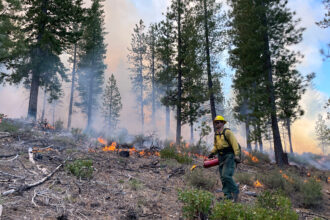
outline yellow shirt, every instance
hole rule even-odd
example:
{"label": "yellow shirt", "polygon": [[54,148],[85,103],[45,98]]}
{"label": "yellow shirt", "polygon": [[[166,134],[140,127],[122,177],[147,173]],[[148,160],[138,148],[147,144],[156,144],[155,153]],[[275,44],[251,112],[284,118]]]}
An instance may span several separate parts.
{"label": "yellow shirt", "polygon": [[[216,136],[214,146],[211,152],[211,153],[215,153],[220,150],[230,147],[230,144],[225,140],[224,135],[225,134],[219,135],[219,133],[216,133]],[[240,151],[238,145],[238,143],[232,131],[228,129],[226,129],[225,132],[226,137],[229,142],[230,142],[234,152],[235,156],[239,156],[240,155]]]}

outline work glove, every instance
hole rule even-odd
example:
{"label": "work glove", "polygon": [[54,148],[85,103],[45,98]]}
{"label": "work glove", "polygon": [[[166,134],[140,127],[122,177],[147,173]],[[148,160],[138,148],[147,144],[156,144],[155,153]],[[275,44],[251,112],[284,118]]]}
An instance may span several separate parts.
{"label": "work glove", "polygon": [[239,156],[235,156],[234,159],[235,162],[237,163],[241,163],[240,157]]}
{"label": "work glove", "polygon": [[208,157],[209,159],[214,157],[214,153],[210,153]]}

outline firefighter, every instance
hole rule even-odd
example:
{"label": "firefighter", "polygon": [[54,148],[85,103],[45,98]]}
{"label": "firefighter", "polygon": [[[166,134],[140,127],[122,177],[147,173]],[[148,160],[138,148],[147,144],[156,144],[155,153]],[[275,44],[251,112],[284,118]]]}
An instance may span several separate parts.
{"label": "firefighter", "polygon": [[215,134],[214,142],[214,146],[208,158],[213,158],[216,154],[218,155],[219,165],[220,178],[222,183],[223,188],[222,190],[224,194],[226,199],[232,200],[236,203],[238,200],[239,190],[238,185],[234,182],[233,177],[234,172],[236,163],[240,163],[240,149],[237,141],[232,131],[227,128],[225,130],[224,125],[227,123],[223,116],[217,115],[213,121],[216,129]]}

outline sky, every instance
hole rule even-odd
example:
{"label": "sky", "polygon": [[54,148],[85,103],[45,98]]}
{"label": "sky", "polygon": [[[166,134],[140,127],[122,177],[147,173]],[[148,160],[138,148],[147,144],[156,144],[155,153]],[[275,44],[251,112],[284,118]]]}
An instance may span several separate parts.
{"label": "sky", "polygon": [[[330,61],[323,61],[319,50],[326,47],[329,42],[330,29],[322,29],[315,24],[316,21],[322,20],[325,10],[320,0],[289,0],[289,8],[296,10],[296,18],[301,18],[301,26],[306,28],[303,37],[303,41],[291,49],[299,50],[304,56],[297,68],[304,76],[312,72],[316,72],[316,77],[311,88],[310,87],[301,100],[301,105],[305,111],[305,115],[294,123],[292,128],[293,143],[294,151],[301,153],[304,152],[312,152],[319,153],[321,152],[317,145],[314,132],[315,122],[319,113],[325,115],[325,110],[323,106],[330,94]],[[131,86],[129,76],[129,67],[127,59],[128,49],[130,46],[131,35],[134,27],[141,18],[147,26],[151,23],[158,22],[163,18],[162,13],[166,12],[166,7],[169,6],[169,0],[104,0],[105,20],[105,30],[107,33],[105,39],[107,46],[106,60],[107,68],[104,76],[108,77],[113,73],[116,77],[120,92],[122,97],[123,107],[120,126],[127,128],[130,133],[138,132],[139,126],[138,117],[135,112],[134,95],[131,90]],[[0,112],[6,114],[10,117],[25,117],[27,112],[29,92],[20,86],[4,86],[0,85]],[[62,100],[62,104],[56,109],[56,119],[63,120],[66,124],[67,118],[68,106],[69,90],[70,84],[64,84],[65,95]],[[224,86],[225,96],[229,97],[231,93],[231,80],[230,75],[234,72],[227,65],[225,61],[220,64],[227,70],[228,75],[224,80]],[[81,119],[82,115],[76,111],[73,117],[73,126],[84,128],[86,121]],[[164,111],[162,110],[157,113],[158,125],[162,134],[164,129]],[[244,144],[244,133],[242,128],[237,136],[240,142]],[[176,122],[172,116],[171,127],[172,134],[174,138],[176,127],[175,129]],[[183,134],[186,139],[189,139],[189,128],[185,126],[183,129]],[[38,105],[38,109],[41,109],[42,92],[39,92],[40,96]],[[50,119],[51,116],[50,106],[47,106],[47,114]],[[150,114],[147,113],[146,123],[150,122]],[[98,117],[96,123],[102,122],[102,118]],[[67,56],[63,56],[62,60],[66,63]],[[90,5],[90,1],[85,0],[86,6]]]}

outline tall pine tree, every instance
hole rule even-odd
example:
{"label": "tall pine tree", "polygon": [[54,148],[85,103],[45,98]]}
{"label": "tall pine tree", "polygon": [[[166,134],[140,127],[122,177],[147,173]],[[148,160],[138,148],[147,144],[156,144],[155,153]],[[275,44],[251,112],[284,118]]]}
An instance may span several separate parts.
{"label": "tall pine tree", "polygon": [[88,19],[85,20],[83,33],[81,41],[81,54],[79,54],[80,60],[78,64],[78,89],[80,96],[80,101],[75,104],[81,108],[83,113],[87,114],[87,124],[86,129],[87,131],[91,130],[93,119],[93,112],[97,109],[98,105],[99,96],[102,92],[103,79],[106,66],[104,62],[106,50],[106,46],[104,43],[104,12],[101,4],[102,0],[93,0],[91,8],[87,10],[87,15]]}
{"label": "tall pine tree", "polygon": [[134,29],[134,33],[132,35],[130,52],[128,56],[131,66],[130,71],[131,69],[131,79],[133,86],[133,91],[135,92],[138,105],[137,111],[140,116],[141,126],[141,134],[145,133],[144,132],[144,117],[145,95],[145,80],[146,76],[145,69],[146,68],[144,63],[146,58],[146,48],[147,50],[146,41],[146,36],[144,31],[145,27],[144,23],[141,19]]}

